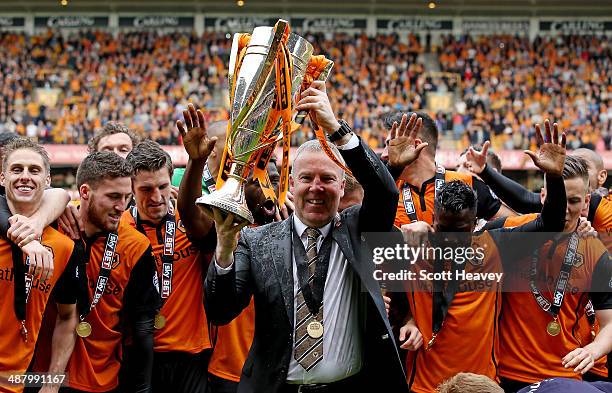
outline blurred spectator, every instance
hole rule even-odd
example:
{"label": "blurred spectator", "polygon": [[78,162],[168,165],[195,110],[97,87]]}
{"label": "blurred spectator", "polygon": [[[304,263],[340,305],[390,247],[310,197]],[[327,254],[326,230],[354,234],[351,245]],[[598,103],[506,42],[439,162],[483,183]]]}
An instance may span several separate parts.
{"label": "blurred spectator", "polygon": [[[588,147],[600,150],[609,149],[612,142],[612,72],[610,46],[607,37],[579,36],[536,38],[533,42],[518,36],[455,37],[445,36],[437,49],[442,75],[429,72],[419,58],[424,49],[418,36],[410,34],[405,41],[394,34],[369,37],[364,34],[304,34],[315,47],[314,54],[324,54],[336,63],[329,80],[328,93],[338,116],[348,121],[372,147],[384,147],[385,133],[380,120],[387,112],[426,110],[427,93],[451,93],[455,98],[448,112],[431,113],[444,139],[453,141],[456,149],[491,138],[495,149],[525,149],[534,143],[533,124],[547,118],[562,119],[561,128],[567,132],[569,148]],[[203,107],[210,120],[227,119],[227,67],[231,40],[223,33],[196,33],[142,31],[113,34],[100,31],[73,32],[65,36],[50,31],[34,36],[12,32],[0,32],[0,129],[34,137],[44,143],[87,143],[95,131],[110,121],[117,121],[163,144],[180,143],[175,124],[189,101]],[[307,124],[291,136],[294,146],[315,136]]]}

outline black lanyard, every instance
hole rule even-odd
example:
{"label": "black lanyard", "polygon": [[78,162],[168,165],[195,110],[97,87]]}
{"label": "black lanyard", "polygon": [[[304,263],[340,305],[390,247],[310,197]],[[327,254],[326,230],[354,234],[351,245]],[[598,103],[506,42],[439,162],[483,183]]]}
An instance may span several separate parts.
{"label": "black lanyard", "polygon": [[[457,273],[463,271],[465,267],[465,263],[456,263],[451,260],[451,265],[453,266],[451,279],[448,284],[445,290],[444,285],[444,280],[439,279],[433,280],[432,320],[432,339],[435,339],[435,337],[442,328],[444,321],[458,288],[459,282]],[[434,262],[434,274],[438,275],[444,271],[444,261],[436,259]]]}
{"label": "black lanyard", "polygon": [[30,260],[27,256],[23,264],[23,254],[21,250],[18,246],[11,242],[11,247],[13,264],[14,288],[14,309],[16,317],[21,323],[20,331],[23,338],[27,343],[27,334],[28,332],[25,326],[26,314],[26,309],[33,283],[33,276],[30,271]]}
{"label": "black lanyard", "polygon": [[109,233],[106,238],[105,247],[100,264],[100,269],[96,283],[94,294],[89,307],[80,316],[81,321],[94,309],[101,299],[103,295],[109,279],[112,269],[116,248],[118,241],[118,235],[115,233]]}
{"label": "black lanyard", "polygon": [[541,309],[549,313],[552,317],[556,319],[562,306],[565,294],[565,290],[570,278],[579,242],[579,238],[577,233],[573,232],[569,238],[567,249],[564,258],[556,283],[552,302],[544,297],[538,288],[536,283],[538,259],[539,259],[539,249],[535,251],[532,256],[532,260],[530,276],[530,287],[533,295],[537,303]]}
{"label": "black lanyard", "polygon": [[[176,232],[176,217],[174,212],[174,208],[171,203],[169,210],[162,224],[165,226],[164,242],[161,256],[162,262],[161,285],[160,292],[163,303],[169,297],[172,291],[173,267]],[[135,205],[130,211],[136,223],[138,229],[141,233],[146,234],[141,222],[138,218],[138,213]]]}
{"label": "black lanyard", "polygon": [[[405,211],[411,222],[415,222],[419,220],[418,219],[412,196],[410,185],[407,183],[403,186],[402,191],[404,207]],[[445,183],[445,168],[441,166],[437,166],[434,181],[435,198],[440,190],[441,190]]]}
{"label": "black lanyard", "polygon": [[293,247],[297,269],[299,284],[306,304],[310,313],[314,316],[318,313],[323,300],[324,287],[329,265],[329,260],[331,253],[331,233],[325,238],[318,254],[312,288],[309,282],[309,272],[305,247],[299,236],[296,232],[293,223],[293,216],[292,219],[292,237]]}

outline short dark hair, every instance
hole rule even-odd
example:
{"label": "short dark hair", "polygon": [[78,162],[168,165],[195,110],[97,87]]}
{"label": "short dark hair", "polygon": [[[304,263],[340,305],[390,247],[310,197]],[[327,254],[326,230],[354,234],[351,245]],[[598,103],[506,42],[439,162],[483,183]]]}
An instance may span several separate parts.
{"label": "short dark hair", "polygon": [[0,147],[7,145],[10,142],[15,139],[19,138],[19,135],[13,132],[7,131],[5,132],[0,133]]}
{"label": "short dark hair", "polygon": [[169,155],[157,142],[147,139],[136,145],[126,158],[133,168],[135,177],[140,170],[155,172],[166,166],[171,179],[174,171],[173,164]]}
{"label": "short dark hair", "polygon": [[94,187],[100,182],[107,179],[113,179],[127,177],[132,177],[133,173],[133,169],[131,165],[127,160],[112,152],[93,152],[86,157],[81,163],[77,171],[77,188],[86,183]]}
{"label": "short dark hair", "polygon": [[132,142],[133,147],[137,145],[141,141],[141,137],[132,130],[123,124],[116,122],[111,121],[106,124],[102,129],[98,130],[94,133],[94,137],[89,141],[88,148],[88,152],[91,153],[98,151],[98,145],[101,139],[108,136],[120,133],[124,133],[128,135]]}
{"label": "short dark hair", "polygon": [[39,144],[26,137],[18,137],[14,138],[3,147],[2,148],[2,168],[6,168],[9,156],[14,152],[18,150],[25,149],[31,150],[40,155],[43,161],[45,171],[48,175],[50,172],[50,160],[47,151]]}
{"label": "short dark hair", "polygon": [[[418,117],[422,118],[422,127],[419,133],[420,136],[423,141],[428,143],[431,149],[435,152],[438,142],[438,130],[434,120],[425,112],[415,112]],[[403,115],[406,114],[410,117],[413,113],[400,111],[386,114],[383,118],[383,122],[384,126],[387,130],[391,129],[394,122],[400,123]]]}
{"label": "short dark hair", "polygon": [[564,180],[576,178],[582,178],[585,183],[589,186],[589,180],[588,165],[587,161],[583,158],[578,156],[568,155],[565,158],[565,162],[563,171],[562,176]]}
{"label": "short dark hair", "polygon": [[454,180],[444,184],[437,194],[435,201],[435,210],[453,213],[458,213],[466,209],[476,214],[477,204],[477,196],[473,189],[469,185],[462,181],[458,180]]}

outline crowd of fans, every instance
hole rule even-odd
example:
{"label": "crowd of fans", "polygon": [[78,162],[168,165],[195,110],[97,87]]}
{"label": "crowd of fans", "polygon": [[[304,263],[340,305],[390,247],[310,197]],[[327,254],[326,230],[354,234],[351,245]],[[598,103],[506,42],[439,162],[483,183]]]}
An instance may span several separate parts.
{"label": "crowd of fans", "polygon": [[[454,107],[432,114],[444,136],[458,148],[491,139],[496,149],[524,149],[533,144],[533,124],[547,117],[564,119],[562,127],[568,134],[570,147],[610,148],[612,133],[612,78],[611,49],[606,37],[580,36],[536,38],[533,42],[518,36],[455,37],[446,35],[435,49],[441,71],[461,78],[438,77],[430,73],[419,54],[424,53],[421,37],[409,34],[407,42],[393,34],[375,36],[340,34],[306,34],[307,40],[313,43],[317,54],[324,54],[336,63],[330,81],[330,98],[335,109],[375,147],[383,147],[385,135],[380,116],[394,110],[426,110],[428,91],[454,94]],[[122,119],[132,128],[163,144],[179,144],[175,123],[188,102],[198,103],[214,119],[227,118],[227,65],[231,40],[223,33],[175,33],[139,32],[113,34],[99,31],[74,33],[65,37],[50,31],[36,36],[6,32],[0,34],[0,130],[16,131],[45,143],[86,143],[94,131],[108,121]],[[308,126],[294,134],[293,144],[313,137]]]}
{"label": "crowd of fans", "polygon": [[587,147],[593,149],[609,149],[612,130],[612,77],[611,48],[607,37],[579,36],[538,37],[531,43],[528,38],[513,36],[492,36],[476,38],[446,36],[438,49],[439,60],[443,71],[461,74],[461,98],[458,102],[456,111],[442,120],[441,129],[451,130],[457,139],[467,134],[470,143],[481,143],[490,138],[495,148],[516,149],[526,149],[533,143],[533,124],[542,122],[545,117],[564,118],[561,127],[567,134],[570,148]]}

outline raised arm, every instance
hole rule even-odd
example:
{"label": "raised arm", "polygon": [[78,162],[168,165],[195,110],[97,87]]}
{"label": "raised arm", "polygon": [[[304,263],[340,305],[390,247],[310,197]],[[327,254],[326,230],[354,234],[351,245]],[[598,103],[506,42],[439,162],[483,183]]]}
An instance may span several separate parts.
{"label": "raised arm", "polygon": [[183,112],[185,123],[177,120],[177,127],[182,137],[184,147],[188,154],[189,158],[178,192],[178,209],[183,223],[190,236],[194,239],[200,240],[208,235],[213,225],[213,221],[196,206],[195,201],[202,195],[202,177],[205,164],[217,140],[216,136],[209,139],[203,113],[189,103],[188,110]]}
{"label": "raised arm", "polygon": [[490,141],[486,141],[481,152],[470,147],[466,155],[466,164],[471,171],[479,176],[493,191],[502,200],[518,213],[532,213],[539,212],[542,208],[539,194],[531,192],[518,183],[506,177],[488,166],[486,160],[488,149],[490,145]]}
{"label": "raised arm", "polygon": [[[364,189],[364,198],[361,206],[359,224],[361,230],[382,232],[391,230],[395,216],[399,194],[392,177],[386,167],[374,152],[359,138],[351,132],[335,142],[348,167]],[[328,135],[333,133],[340,129],[340,124],[335,117],[327,95],[324,82],[318,81],[312,84],[310,88],[304,91],[296,109],[310,111],[310,116],[315,118],[315,120]],[[411,135],[416,132],[421,121],[415,118],[411,120],[417,126],[407,127],[408,121],[401,130]],[[428,145],[416,147],[416,156]]]}
{"label": "raised arm", "polygon": [[514,232],[542,232],[551,233],[563,231],[565,222],[565,212],[567,205],[565,187],[562,176],[565,160],[565,136],[562,132],[560,139],[557,123],[553,125],[551,130],[550,121],[545,120],[546,139],[542,139],[540,127],[536,124],[536,137],[540,146],[537,152],[526,152],[532,159],[535,165],[543,171],[546,177],[547,197],[542,208],[541,213],[535,220],[515,228],[503,228],[490,231],[500,250],[503,260],[511,263],[527,255],[545,239],[541,236],[503,236],[503,233]]}

